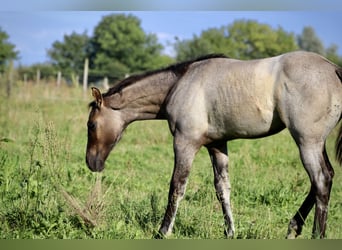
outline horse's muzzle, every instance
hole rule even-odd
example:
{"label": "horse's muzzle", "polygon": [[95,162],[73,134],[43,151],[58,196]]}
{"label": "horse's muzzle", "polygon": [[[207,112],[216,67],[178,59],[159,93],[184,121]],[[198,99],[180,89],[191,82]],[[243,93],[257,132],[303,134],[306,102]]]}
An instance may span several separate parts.
{"label": "horse's muzzle", "polygon": [[98,154],[94,156],[86,154],[86,163],[89,169],[94,172],[101,172],[104,168],[104,162]]}

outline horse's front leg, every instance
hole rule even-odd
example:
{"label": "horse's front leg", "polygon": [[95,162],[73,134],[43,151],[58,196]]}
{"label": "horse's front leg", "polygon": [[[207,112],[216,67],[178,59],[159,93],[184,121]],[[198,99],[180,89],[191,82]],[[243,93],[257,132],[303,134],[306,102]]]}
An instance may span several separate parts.
{"label": "horse's front leg", "polygon": [[161,237],[171,235],[173,226],[179,203],[183,197],[185,192],[187,181],[190,171],[193,160],[200,146],[197,146],[187,140],[185,140],[183,136],[175,136],[174,141],[174,152],[175,156],[173,173],[170,185],[168,200],[168,204],[166,210],[163,221],[159,230],[158,238]]}

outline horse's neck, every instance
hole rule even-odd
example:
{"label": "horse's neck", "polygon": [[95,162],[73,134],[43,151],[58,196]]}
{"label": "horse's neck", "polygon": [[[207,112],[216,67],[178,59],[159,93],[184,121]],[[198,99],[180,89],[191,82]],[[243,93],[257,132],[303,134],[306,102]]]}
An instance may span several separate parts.
{"label": "horse's neck", "polygon": [[164,115],[163,104],[170,90],[178,78],[173,73],[169,72],[161,72],[150,76],[148,76],[124,88],[120,94],[116,94],[119,98],[120,106],[120,110],[127,116],[127,120],[130,122],[137,120],[165,119]]}

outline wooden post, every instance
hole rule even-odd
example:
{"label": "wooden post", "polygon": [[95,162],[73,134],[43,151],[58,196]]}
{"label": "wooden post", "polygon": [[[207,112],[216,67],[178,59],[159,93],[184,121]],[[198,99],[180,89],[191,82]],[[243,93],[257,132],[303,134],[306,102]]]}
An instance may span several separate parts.
{"label": "wooden post", "polygon": [[61,84],[61,71],[58,71],[57,76],[57,86],[58,88]]}
{"label": "wooden post", "polygon": [[39,84],[40,82],[40,71],[41,70],[37,69],[36,76],[36,84]]}
{"label": "wooden post", "polygon": [[88,58],[86,58],[84,64],[84,68],[83,83],[83,92],[86,92],[87,91],[88,79],[89,62]]}
{"label": "wooden post", "polygon": [[108,90],[109,88],[108,79],[106,76],[103,81],[103,86],[105,90]]}
{"label": "wooden post", "polygon": [[79,76],[74,73],[76,72],[72,72],[71,74],[72,84],[73,87],[77,88],[79,84]]}
{"label": "wooden post", "polygon": [[11,91],[13,83],[13,77],[14,71],[13,73],[14,69],[13,60],[11,60],[9,64],[8,72],[8,76],[6,90],[8,99],[11,95]]}
{"label": "wooden post", "polygon": [[25,72],[24,77],[24,85],[27,85],[27,74]]}

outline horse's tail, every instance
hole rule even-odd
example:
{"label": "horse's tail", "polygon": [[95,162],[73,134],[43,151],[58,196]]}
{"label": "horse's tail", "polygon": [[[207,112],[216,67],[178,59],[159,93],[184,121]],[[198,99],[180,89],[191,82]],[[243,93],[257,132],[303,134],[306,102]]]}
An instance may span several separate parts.
{"label": "horse's tail", "polygon": [[337,75],[341,82],[342,84],[342,68],[341,67],[337,67],[336,72]]}
{"label": "horse's tail", "polygon": [[342,165],[342,123],[339,130],[338,136],[336,140],[336,158],[339,164]]}
{"label": "horse's tail", "polygon": [[[336,158],[340,165],[342,165],[342,123],[339,130],[338,136],[336,140]],[[338,67],[337,66],[336,73],[342,84],[342,68]],[[342,116],[341,114],[339,121],[341,120]]]}

